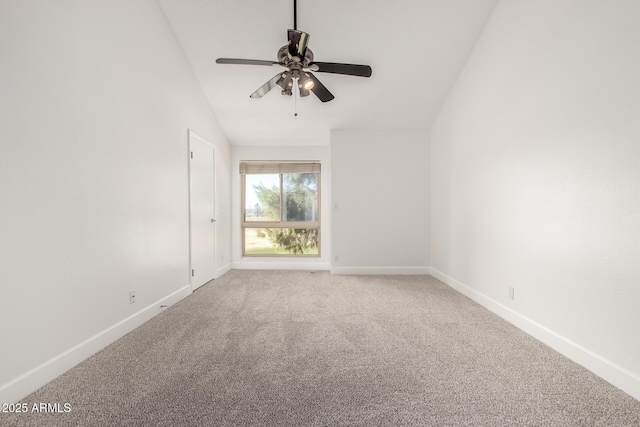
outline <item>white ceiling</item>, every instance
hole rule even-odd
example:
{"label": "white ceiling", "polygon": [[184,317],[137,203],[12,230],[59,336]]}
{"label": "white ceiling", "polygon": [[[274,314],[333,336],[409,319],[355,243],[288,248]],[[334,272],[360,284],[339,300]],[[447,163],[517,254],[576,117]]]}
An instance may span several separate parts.
{"label": "white ceiling", "polygon": [[[432,123],[491,11],[495,0],[298,0],[298,29],[310,34],[309,48],[314,52],[316,61],[367,64],[374,70],[371,78],[315,73],[336,98],[323,104],[313,95],[303,99],[283,96],[277,87],[260,99],[252,99],[248,96],[282,69],[275,67],[215,64],[217,57],[276,60],[276,51],[287,42],[287,29],[293,28],[293,0],[159,0],[229,142],[238,145],[328,145],[330,129],[427,129]],[[296,103],[298,116],[294,117]]]}

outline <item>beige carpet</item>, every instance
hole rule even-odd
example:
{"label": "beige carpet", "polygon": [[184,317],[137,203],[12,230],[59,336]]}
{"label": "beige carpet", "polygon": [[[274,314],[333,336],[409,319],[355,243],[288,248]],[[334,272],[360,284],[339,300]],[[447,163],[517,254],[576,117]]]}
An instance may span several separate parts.
{"label": "beige carpet", "polygon": [[0,415],[0,425],[49,426],[254,426],[420,426],[640,426],[640,403],[430,276],[333,276],[324,272],[233,271],[209,284],[22,401],[70,403],[71,413]]}

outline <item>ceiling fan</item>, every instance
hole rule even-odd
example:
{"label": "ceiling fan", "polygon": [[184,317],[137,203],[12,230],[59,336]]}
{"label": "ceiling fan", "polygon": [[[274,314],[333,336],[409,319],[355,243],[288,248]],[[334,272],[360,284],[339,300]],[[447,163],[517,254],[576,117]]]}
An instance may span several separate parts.
{"label": "ceiling fan", "polygon": [[294,84],[297,86],[301,97],[308,97],[310,90],[324,103],[332,100],[335,96],[310,72],[330,73],[364,77],[370,77],[372,73],[371,66],[363,65],[327,62],[316,62],[312,51],[307,47],[309,40],[309,34],[297,29],[297,0],[294,0],[294,29],[288,29],[288,43],[280,48],[277,53],[277,61],[223,58],[218,58],[215,63],[222,64],[233,64],[271,66],[279,66],[287,69],[280,72],[249,96],[253,98],[260,98],[276,86],[280,86],[282,95],[292,96]]}

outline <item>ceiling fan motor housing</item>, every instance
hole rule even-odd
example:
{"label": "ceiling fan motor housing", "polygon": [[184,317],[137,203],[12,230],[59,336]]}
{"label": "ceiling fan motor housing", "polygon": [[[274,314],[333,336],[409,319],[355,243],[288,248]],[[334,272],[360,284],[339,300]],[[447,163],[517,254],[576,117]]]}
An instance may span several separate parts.
{"label": "ceiling fan motor housing", "polygon": [[311,62],[313,62],[314,56],[312,50],[306,47],[309,39],[309,34],[296,30],[288,30],[289,38],[289,42],[280,48],[277,55],[278,62],[284,66],[288,67],[292,63],[301,63],[303,67],[308,67]]}

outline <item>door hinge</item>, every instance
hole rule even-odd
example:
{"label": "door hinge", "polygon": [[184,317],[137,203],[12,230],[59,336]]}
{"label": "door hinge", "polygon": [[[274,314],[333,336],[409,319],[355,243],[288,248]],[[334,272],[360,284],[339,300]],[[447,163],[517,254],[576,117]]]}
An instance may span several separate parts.
{"label": "door hinge", "polygon": [[194,277],[194,269],[192,269],[192,271],[191,274],[192,272],[192,277]]}
{"label": "door hinge", "polygon": [[193,151],[191,151],[190,154],[190,158],[193,159]]}

